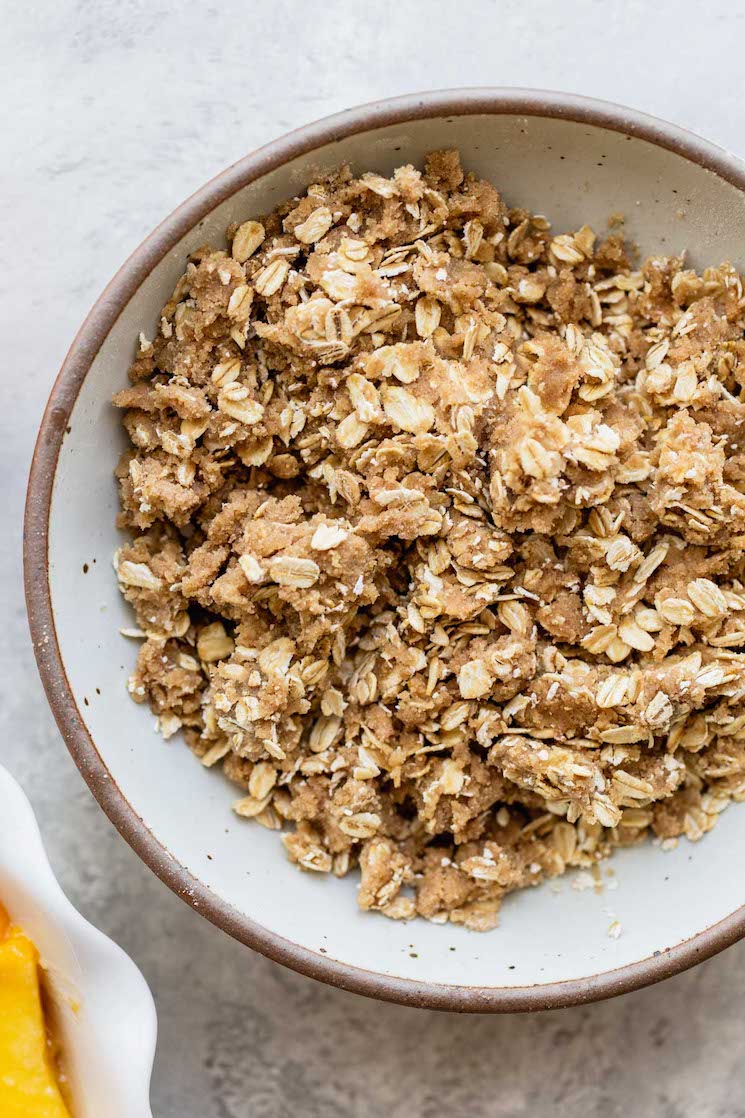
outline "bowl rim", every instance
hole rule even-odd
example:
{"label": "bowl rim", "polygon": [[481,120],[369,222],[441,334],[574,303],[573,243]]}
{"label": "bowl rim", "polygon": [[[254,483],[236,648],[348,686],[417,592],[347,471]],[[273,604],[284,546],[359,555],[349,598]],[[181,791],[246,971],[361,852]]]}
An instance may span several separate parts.
{"label": "bowl rim", "polygon": [[137,854],[175,893],[233,938],[300,973],[363,995],[412,1006],[464,1012],[514,1012],[564,1007],[599,1000],[653,984],[712,956],[745,936],[745,905],[677,946],[623,967],[582,978],[523,987],[463,986],[401,978],[344,964],[276,934],[222,900],[175,859],[146,826],[110,775],[83,721],[66,674],[55,630],[48,565],[49,520],[56,467],[68,420],[87,373],[118,316],[145,279],[174,245],[216,206],[243,187],[293,159],[329,143],[377,128],[426,118],[484,114],[556,118],[618,132],[662,147],[712,172],[745,193],[745,165],[737,157],[679,127],[633,109],[572,94],[513,88],[472,88],[413,94],[356,107],[303,126],[250,154],[217,175],[178,206],[130,255],[95,303],[73,341],[54,384],[40,426],[30,470],[24,522],[24,582],[28,617],[37,665],[51,709],[73,759],[105,813]]}

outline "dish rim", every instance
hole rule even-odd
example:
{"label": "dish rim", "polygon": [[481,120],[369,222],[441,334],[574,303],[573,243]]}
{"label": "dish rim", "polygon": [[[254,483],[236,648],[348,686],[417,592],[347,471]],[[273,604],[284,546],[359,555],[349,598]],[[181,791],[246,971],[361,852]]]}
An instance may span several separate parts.
{"label": "dish rim", "polygon": [[463,1012],[517,1012],[558,1008],[600,1000],[653,984],[713,956],[745,936],[745,906],[672,948],[616,969],[581,978],[522,987],[463,986],[401,978],[339,962],[274,933],[221,899],[179,862],[150,831],[114,781],[84,723],[67,676],[57,640],[49,580],[49,522],[56,469],[67,423],[87,374],[115,322],[142,283],[183,236],[225,199],[273,170],[324,145],[378,128],[427,118],[472,115],[509,115],[556,118],[618,132],[662,147],[710,171],[745,193],[745,165],[734,155],[677,126],[631,108],[577,95],[540,90],[501,88],[468,88],[413,94],[356,107],[300,127],[237,161],[187,198],[134,250],[96,301],[74,339],[52,389],[42,419],[31,464],[24,520],[24,582],[28,617],[38,669],[57,725],[75,762],[100,806],[129,845],[169,888],[227,934],[273,960],[327,984],[381,1000],[418,1007]]}
{"label": "dish rim", "polygon": [[[76,1026],[67,1028],[62,1044],[64,1063],[77,1063],[78,1074],[70,1084],[73,1106],[89,1114],[95,1099],[113,1091],[117,1099],[117,1115],[129,1114],[129,1118],[152,1118],[150,1091],[158,1030],[157,1012],[152,992],[139,966],[119,944],[84,916],[63,890],[52,867],[35,809],[20,782],[0,763],[0,809],[10,822],[13,835],[12,851],[0,841],[0,880],[11,883],[37,914],[35,932],[10,909],[11,925],[19,924],[41,954],[41,969],[47,973],[55,1014],[74,1001]],[[126,1083],[111,1076],[111,1064],[100,1064],[89,1085],[80,1070],[81,1051],[87,1037],[94,1037],[99,1056],[115,1049],[126,1066]],[[69,969],[53,959],[42,945],[46,938],[65,944],[73,962]],[[127,1006],[137,1012],[137,1031],[122,1023]],[[93,989],[105,996],[106,1011],[99,1004],[91,1011],[90,1004]],[[22,860],[17,859],[17,848],[24,850]]]}

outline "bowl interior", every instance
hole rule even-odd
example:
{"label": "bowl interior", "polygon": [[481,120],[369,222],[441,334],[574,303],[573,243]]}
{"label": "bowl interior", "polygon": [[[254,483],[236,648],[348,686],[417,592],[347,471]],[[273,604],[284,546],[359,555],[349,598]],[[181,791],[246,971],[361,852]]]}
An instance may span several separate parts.
{"label": "bowl interior", "polygon": [[[163,849],[163,866],[177,862],[234,911],[319,957],[385,975],[446,985],[513,988],[582,979],[654,956],[726,918],[745,903],[745,880],[722,869],[745,860],[745,811],[732,807],[705,841],[666,852],[648,845],[621,853],[603,867],[603,888],[573,889],[568,878],[507,899],[498,931],[485,935],[419,921],[405,925],[358,912],[355,902],[356,882],[302,874],[288,863],[278,835],[234,816],[229,809],[238,794],[218,773],[206,771],[177,739],[165,745],[156,732],[152,715],[129,699],[124,685],[135,661],[138,643],[119,634],[133,619],[119,595],[110,559],[119,541],[114,525],[118,499],[112,472],[124,440],[110,398],[123,385],[139,331],[153,337],[161,308],[182,271],[187,253],[206,241],[222,245],[227,224],[261,214],[329,168],[349,159],[358,168],[387,172],[438,147],[459,147],[465,166],[491,179],[509,202],[547,214],[558,232],[589,223],[602,232],[611,214],[624,213],[627,235],[644,253],[688,250],[694,265],[716,264],[725,259],[744,265],[745,194],[683,156],[604,127],[551,117],[486,114],[423,119],[375,128],[320,147],[264,175],[221,202],[163,258],[125,306],[97,354],[76,401],[54,479],[50,527],[49,574],[56,631],[67,676],[82,719],[114,783]],[[616,918],[622,926],[621,938],[610,938],[607,929]]]}

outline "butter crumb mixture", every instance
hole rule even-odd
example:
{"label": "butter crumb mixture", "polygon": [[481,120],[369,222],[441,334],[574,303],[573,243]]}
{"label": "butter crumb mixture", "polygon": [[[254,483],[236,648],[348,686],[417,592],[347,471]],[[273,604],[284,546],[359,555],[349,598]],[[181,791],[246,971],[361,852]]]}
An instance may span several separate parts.
{"label": "butter crumb mixture", "polygon": [[618,234],[599,240],[589,227],[554,236],[546,218],[507,206],[493,185],[463,172],[457,153],[444,151],[386,177],[342,168],[266,216],[228,229],[229,250],[205,247],[192,254],[151,342],[142,335],[129,386],[116,396],[131,443],[119,466],[123,525],[134,537],[116,556],[118,576],[144,639],[129,690],[137,702],[149,702],[166,737],[180,729],[205,766],[219,765],[244,790],[235,812],[284,833],[288,856],[305,870],[342,875],[360,866],[359,905],[388,915],[491,928],[505,893],[596,861],[652,832],[667,848],[681,835],[700,839],[731,799],[745,799],[745,405],[745,306],[741,276],[728,264],[696,274],[679,258],[651,258],[635,269]]}

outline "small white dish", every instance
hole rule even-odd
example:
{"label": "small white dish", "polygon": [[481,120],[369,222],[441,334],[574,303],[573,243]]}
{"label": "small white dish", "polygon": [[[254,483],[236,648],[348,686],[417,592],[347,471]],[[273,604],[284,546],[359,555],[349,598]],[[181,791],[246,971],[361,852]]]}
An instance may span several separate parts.
{"label": "small white dish", "polygon": [[157,1032],[156,1012],[153,998],[142,974],[122,949],[81,916],[64,894],[51,869],[32,807],[21,788],[6,770],[0,767],[0,901],[10,914],[11,922],[20,926],[38,948],[51,992],[65,1069],[71,1088],[73,1118],[152,1118],[149,1089]]}

